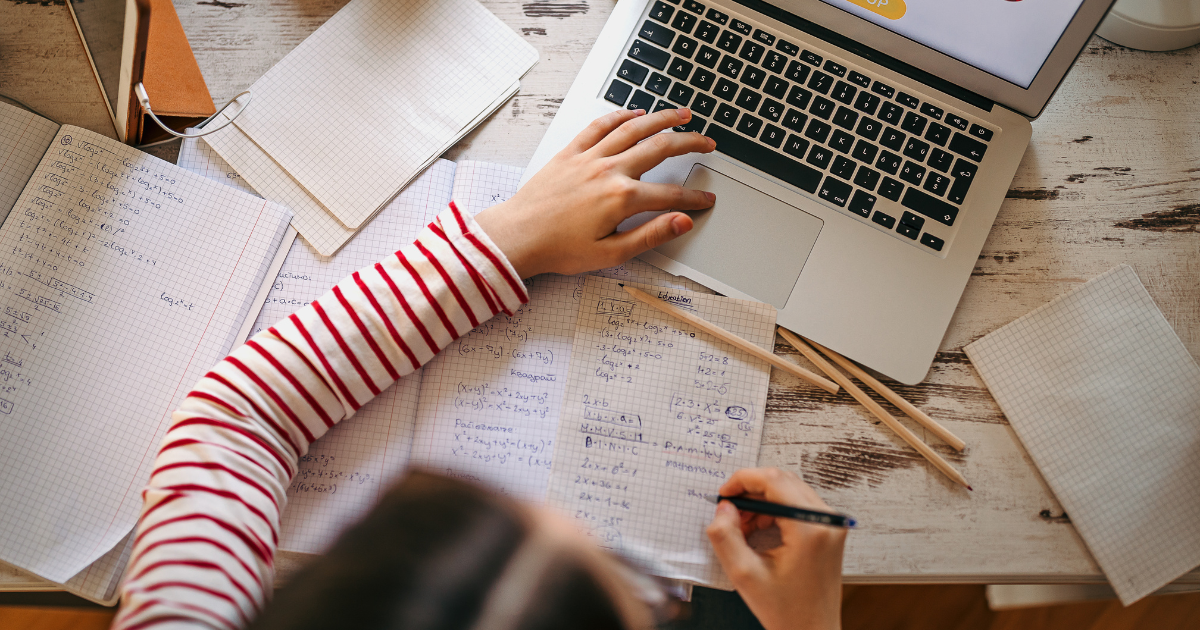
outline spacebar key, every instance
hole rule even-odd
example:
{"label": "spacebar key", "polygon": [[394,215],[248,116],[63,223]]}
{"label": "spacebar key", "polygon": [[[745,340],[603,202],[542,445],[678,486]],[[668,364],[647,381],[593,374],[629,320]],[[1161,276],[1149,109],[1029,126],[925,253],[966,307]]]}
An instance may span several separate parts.
{"label": "spacebar key", "polygon": [[810,193],[815,193],[821,180],[821,172],[801,163],[784,156],[752,141],[746,139],[716,124],[710,124],[704,134],[716,141],[716,151],[738,160]]}

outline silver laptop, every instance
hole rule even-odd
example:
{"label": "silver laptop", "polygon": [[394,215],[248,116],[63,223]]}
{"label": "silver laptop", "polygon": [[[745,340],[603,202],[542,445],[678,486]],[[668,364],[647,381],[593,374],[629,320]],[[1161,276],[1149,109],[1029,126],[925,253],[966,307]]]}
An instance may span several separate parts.
{"label": "silver laptop", "polygon": [[[593,119],[617,108],[656,110],[687,106],[695,112],[691,123],[677,131],[698,131],[716,140],[715,153],[672,158],[643,176],[646,181],[670,182],[717,193],[715,207],[694,214],[694,230],[641,258],[731,296],[767,302],[779,308],[778,323],[901,382],[912,384],[924,380],[1029,140],[1031,126],[1109,8],[1113,0],[1008,1],[897,0],[620,0],[532,159],[526,177],[537,171]],[[621,229],[650,218],[640,214]]]}

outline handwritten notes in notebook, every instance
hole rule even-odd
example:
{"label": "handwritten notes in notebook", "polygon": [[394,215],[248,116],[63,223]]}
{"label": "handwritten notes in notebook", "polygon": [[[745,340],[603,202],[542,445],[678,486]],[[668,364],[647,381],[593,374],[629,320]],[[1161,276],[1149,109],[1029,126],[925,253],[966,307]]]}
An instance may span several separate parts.
{"label": "handwritten notes in notebook", "polygon": [[0,528],[0,558],[60,583],[120,543],[136,521],[141,502],[139,494],[170,416],[190,387],[229,349],[290,217],[285,209],[197,176],[114,141],[79,128],[64,126],[56,135],[0,231],[0,361]]}
{"label": "handwritten notes in notebook", "polygon": [[[547,501],[564,511],[603,545],[644,563],[659,575],[713,585],[727,584],[703,532],[714,510],[702,495],[713,493],[737,469],[757,464],[770,371],[768,365],[630,297],[614,280],[590,277],[583,286]],[[639,286],[770,351],[777,311],[770,305],[709,295]]]}

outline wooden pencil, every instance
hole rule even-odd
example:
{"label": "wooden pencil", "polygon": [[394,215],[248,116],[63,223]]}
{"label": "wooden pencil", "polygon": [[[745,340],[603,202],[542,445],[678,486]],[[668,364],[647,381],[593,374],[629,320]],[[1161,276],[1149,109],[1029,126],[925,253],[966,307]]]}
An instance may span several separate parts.
{"label": "wooden pencil", "polygon": [[656,298],[638,289],[621,284],[622,288],[636,299],[662,312],[682,320],[749,354],[798,377],[828,392],[836,394],[839,388],[837,384],[788,361],[782,359],[752,343],[714,324]]}
{"label": "wooden pencil", "polygon": [[779,328],[778,332],[790,344],[821,369],[847,392],[937,468],[952,480],[970,490],[974,490],[962,475],[911,431],[892,416],[845,375],[821,358],[819,354],[800,338],[784,328]]}

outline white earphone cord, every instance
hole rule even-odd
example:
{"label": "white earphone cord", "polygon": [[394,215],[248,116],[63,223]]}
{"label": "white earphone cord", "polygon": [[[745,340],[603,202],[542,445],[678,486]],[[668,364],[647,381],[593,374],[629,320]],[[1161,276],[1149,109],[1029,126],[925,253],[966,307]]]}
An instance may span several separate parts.
{"label": "white earphone cord", "polygon": [[153,112],[150,105],[148,95],[142,83],[138,83],[135,87],[135,93],[139,102],[146,112],[164,131],[173,136],[186,139],[202,137],[216,132],[231,124],[246,110],[252,98],[251,90],[246,90],[233,97],[213,115],[196,125],[197,128],[202,128],[220,115],[243,96],[250,95],[241,107],[228,121],[213,129],[193,134],[181,134],[166,126]]}

